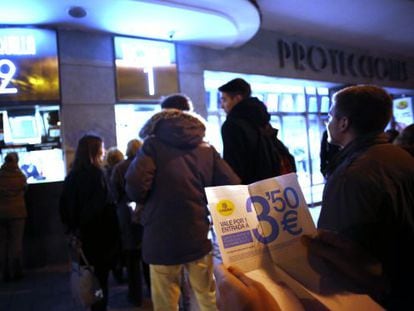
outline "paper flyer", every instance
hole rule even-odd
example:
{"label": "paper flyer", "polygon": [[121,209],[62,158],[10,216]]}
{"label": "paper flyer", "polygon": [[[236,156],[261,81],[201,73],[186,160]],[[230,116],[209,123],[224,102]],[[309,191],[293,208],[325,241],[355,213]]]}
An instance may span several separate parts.
{"label": "paper flyer", "polygon": [[268,179],[248,185],[213,187],[206,188],[208,203],[223,259],[224,264],[237,264],[243,271],[247,272],[260,267],[270,253],[273,262],[280,264],[286,263],[291,264],[296,258],[305,256],[304,249],[299,240],[302,234],[313,234],[316,230],[297,180],[295,173]]}

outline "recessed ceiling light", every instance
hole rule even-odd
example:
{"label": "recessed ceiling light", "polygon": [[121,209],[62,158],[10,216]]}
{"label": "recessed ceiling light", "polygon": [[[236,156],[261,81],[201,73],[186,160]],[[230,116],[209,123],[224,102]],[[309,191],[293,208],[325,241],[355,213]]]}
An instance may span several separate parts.
{"label": "recessed ceiling light", "polygon": [[82,7],[78,6],[74,6],[69,9],[68,13],[71,17],[78,18],[82,18],[86,16],[87,14],[86,10]]}

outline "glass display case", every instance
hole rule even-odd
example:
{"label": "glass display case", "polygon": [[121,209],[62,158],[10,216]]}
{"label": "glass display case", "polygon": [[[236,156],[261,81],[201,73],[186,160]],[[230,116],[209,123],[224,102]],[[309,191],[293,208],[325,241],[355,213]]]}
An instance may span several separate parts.
{"label": "glass display case", "polygon": [[0,162],[4,163],[4,157],[10,152],[17,152],[19,156],[19,165],[22,171],[26,174],[28,183],[33,183],[63,181],[65,174],[63,154],[61,144],[60,129],[59,106],[50,105],[46,106],[22,106],[9,108],[0,108],[1,125],[0,130]]}

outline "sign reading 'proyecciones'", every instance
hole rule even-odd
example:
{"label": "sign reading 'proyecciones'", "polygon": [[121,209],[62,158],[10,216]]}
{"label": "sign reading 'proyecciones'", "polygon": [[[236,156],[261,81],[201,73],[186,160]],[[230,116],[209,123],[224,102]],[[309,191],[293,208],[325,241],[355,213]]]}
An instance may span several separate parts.
{"label": "sign reading 'proyecciones'", "polygon": [[406,62],[391,58],[377,57],[369,55],[353,53],[348,53],[343,50],[326,48],[316,45],[306,45],[296,42],[288,42],[284,40],[278,40],[277,44],[278,48],[279,67],[284,68],[291,65],[295,70],[304,71],[310,71],[320,73],[330,73],[334,75],[368,78],[372,78],[380,80],[397,81],[406,81],[408,78]]}

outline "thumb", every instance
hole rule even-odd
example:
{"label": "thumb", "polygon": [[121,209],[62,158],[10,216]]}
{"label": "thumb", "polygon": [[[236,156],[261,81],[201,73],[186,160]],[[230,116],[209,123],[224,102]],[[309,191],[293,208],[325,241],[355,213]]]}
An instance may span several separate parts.
{"label": "thumb", "polygon": [[248,287],[252,287],[252,286],[256,285],[257,282],[245,275],[245,273],[240,269],[236,267],[232,266],[231,265],[228,269],[229,272],[231,273],[244,284]]}

